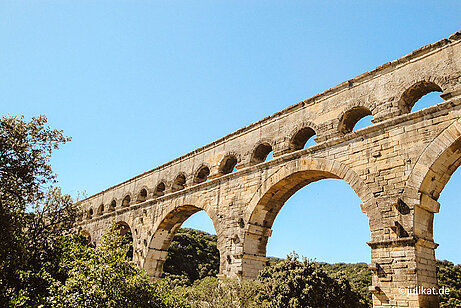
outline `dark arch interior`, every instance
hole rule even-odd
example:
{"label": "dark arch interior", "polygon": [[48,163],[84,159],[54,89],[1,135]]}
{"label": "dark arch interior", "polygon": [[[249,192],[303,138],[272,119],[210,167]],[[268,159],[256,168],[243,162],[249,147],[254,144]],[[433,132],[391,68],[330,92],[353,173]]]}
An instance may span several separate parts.
{"label": "dark arch interior", "polygon": [[92,218],[93,214],[93,210],[94,209],[90,208],[87,214],[87,218],[90,219]]}
{"label": "dark arch interior", "polygon": [[102,215],[104,212],[104,204],[101,204],[98,209],[98,215]]}
{"label": "dark arch interior", "polygon": [[272,147],[270,144],[266,143],[261,143],[263,144],[258,145],[254,151],[252,159],[252,163],[259,163],[264,162],[269,155],[272,151]]}
{"label": "dark arch interior", "polygon": [[164,195],[165,190],[166,186],[165,185],[163,182],[160,182],[157,186],[154,193],[156,197],[159,197]]}
{"label": "dark arch interior", "polygon": [[123,199],[122,206],[125,207],[126,207],[130,205],[131,199],[129,195],[128,195]]}
{"label": "dark arch interior", "polygon": [[412,110],[416,103],[424,96],[432,92],[442,92],[442,89],[438,85],[433,82],[422,81],[415,84],[408,89],[404,92],[401,98],[401,104],[402,112],[407,113],[411,112],[416,110]]}
{"label": "dark arch interior", "polygon": [[152,236],[148,245],[149,249],[144,266],[144,268],[150,277],[159,277],[163,270],[164,259],[156,257],[160,253],[164,253],[168,251],[174,236],[186,220],[196,213],[200,212],[203,210],[193,205],[184,205],[176,208],[168,214],[166,216],[160,224],[153,236]]}
{"label": "dark arch interior", "polygon": [[178,191],[184,189],[185,187],[186,180],[185,175],[181,174],[177,176],[173,183],[172,190],[174,191]]}
{"label": "dark arch interior", "polygon": [[234,169],[237,164],[237,160],[235,156],[231,155],[225,158],[221,164],[220,172],[223,174],[227,174],[232,173]]}
{"label": "dark arch interior", "polygon": [[194,181],[194,183],[201,183],[207,181],[208,177],[210,173],[210,169],[206,166],[202,166],[197,172]]}
{"label": "dark arch interior", "polygon": [[114,200],[112,200],[109,207],[109,211],[114,211],[116,207],[116,201]]}
{"label": "dark arch interior", "polygon": [[[215,276],[219,273],[220,259],[220,255],[214,242],[217,241],[217,237],[212,220],[205,211],[201,210],[186,218],[172,238],[168,248],[168,254],[163,266],[163,277],[168,277],[172,279],[179,276],[190,281],[191,283],[198,279],[201,279],[207,276]],[[203,241],[209,242],[206,246],[202,246]],[[207,260],[205,265],[203,259]]]}
{"label": "dark arch interior", "polygon": [[143,190],[142,188],[138,195],[137,201],[140,202],[146,201],[147,197],[147,191],[144,187]]}
{"label": "dark arch interior", "polygon": [[357,123],[364,117],[372,115],[370,110],[369,109],[365,107],[359,106],[360,107],[355,107],[347,111],[343,116],[340,122],[340,131],[345,134],[348,133],[352,132]]}
{"label": "dark arch interior", "polygon": [[296,151],[304,148],[308,141],[310,139],[316,135],[315,131],[311,128],[309,127],[305,127],[298,131],[293,138],[292,141],[291,145],[293,150]]}
{"label": "dark arch interior", "polygon": [[129,244],[129,248],[127,253],[127,257],[131,260],[133,259],[133,238],[131,229],[127,223],[123,221],[121,221],[116,224],[117,231],[118,229],[122,238],[122,244]]}

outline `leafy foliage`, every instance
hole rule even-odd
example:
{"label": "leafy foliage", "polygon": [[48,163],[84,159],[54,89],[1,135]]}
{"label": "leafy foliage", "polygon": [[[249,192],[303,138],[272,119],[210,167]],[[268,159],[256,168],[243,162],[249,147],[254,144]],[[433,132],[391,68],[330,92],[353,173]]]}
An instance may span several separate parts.
{"label": "leafy foliage", "polygon": [[301,262],[296,254],[292,254],[287,257],[287,260],[277,263],[276,265],[267,267],[260,272],[258,279],[263,284],[263,288],[259,296],[260,301],[269,303],[269,307],[366,307],[358,295],[351,288],[347,280],[342,278],[335,279],[329,276],[318,263],[312,262],[305,259]]}
{"label": "leafy foliage", "polygon": [[185,287],[178,287],[175,291],[178,295],[186,299],[193,308],[216,308],[220,307],[233,308],[242,308],[265,307],[262,303],[258,301],[256,297],[262,285],[257,281],[247,280],[225,279],[221,280],[215,277],[204,277],[206,278],[196,281],[193,286]]}
{"label": "leafy foliage", "polygon": [[53,265],[58,257],[54,251],[56,239],[69,229],[73,222],[75,215],[70,198],[62,195],[59,189],[46,186],[54,182],[55,176],[49,164],[49,159],[53,150],[58,149],[60,145],[71,139],[63,136],[62,131],[53,130],[45,126],[47,119],[43,115],[28,122],[23,118],[9,117],[1,117],[0,122],[0,232],[1,236],[0,241],[0,306],[5,307],[9,305],[29,307],[38,304],[47,293],[46,276],[59,274]]}
{"label": "leafy foliage", "polygon": [[197,280],[209,276],[217,276],[219,269],[219,252],[217,248],[217,236],[209,234],[205,232],[197,230],[184,228],[186,229],[179,229],[173,239],[168,252],[167,258],[164,264],[164,277],[169,277],[176,285],[190,285]]}
{"label": "leafy foliage", "polygon": [[362,302],[366,303],[368,307],[372,307],[372,296],[369,291],[369,287],[372,283],[372,273],[369,269],[366,263],[349,264],[341,263],[333,264],[323,263],[319,263],[326,272],[332,277],[346,279],[350,284],[352,290],[360,295]]}
{"label": "leafy foliage", "polygon": [[104,234],[100,243],[95,247],[87,246],[84,239],[76,237],[69,237],[64,239],[64,252],[60,265],[67,273],[68,277],[64,282],[57,280],[53,282],[50,295],[47,300],[47,304],[51,307],[67,307],[71,308],[88,307],[186,307],[186,303],[179,298],[171,295],[171,289],[166,281],[155,283],[150,282],[145,272],[135,267],[127,256],[129,245],[123,243],[123,237],[119,235],[119,231],[114,227]]}
{"label": "leafy foliage", "polygon": [[437,261],[438,279],[439,287],[443,287],[450,290],[450,293],[447,295],[442,295],[440,298],[440,307],[442,308],[461,307],[461,264],[455,265],[451,262],[445,260],[443,261]]}

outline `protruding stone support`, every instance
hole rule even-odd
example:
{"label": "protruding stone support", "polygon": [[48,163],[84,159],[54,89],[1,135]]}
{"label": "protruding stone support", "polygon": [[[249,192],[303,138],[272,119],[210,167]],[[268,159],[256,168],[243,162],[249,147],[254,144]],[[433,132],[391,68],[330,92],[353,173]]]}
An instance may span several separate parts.
{"label": "protruding stone support", "polygon": [[259,273],[259,271],[263,269],[266,265],[268,260],[268,258],[264,256],[259,256],[244,254],[242,257],[242,277],[247,278],[253,279],[257,277]]}
{"label": "protruding stone support", "polygon": [[161,250],[149,247],[149,251],[148,256],[144,262],[144,269],[147,273],[150,279],[152,280],[156,280],[160,279],[161,276],[163,271],[163,265],[167,257],[168,251],[166,250]]}
{"label": "protruding stone support", "polygon": [[373,273],[372,284],[370,290],[373,295],[373,303],[375,308],[380,307],[420,307],[425,308],[438,307],[438,296],[434,295],[422,294],[428,290],[434,288],[438,290],[435,269],[435,258],[434,249],[438,246],[435,243],[414,237],[407,237],[394,240],[367,242],[372,249],[372,262],[369,266]]}
{"label": "protruding stone support", "polygon": [[272,230],[268,227],[261,226],[254,224],[248,224],[245,234],[244,250],[243,254],[234,256],[234,267],[239,267],[238,275],[245,278],[253,279],[257,277],[260,270],[264,268],[267,262],[266,251],[266,247],[268,239],[272,235]]}

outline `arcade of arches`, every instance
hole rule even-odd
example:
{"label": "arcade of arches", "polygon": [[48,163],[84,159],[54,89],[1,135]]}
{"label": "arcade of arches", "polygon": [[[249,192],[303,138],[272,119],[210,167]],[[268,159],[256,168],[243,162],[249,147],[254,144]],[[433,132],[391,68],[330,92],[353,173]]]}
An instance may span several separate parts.
{"label": "arcade of arches", "polygon": [[[275,217],[289,197],[307,184],[323,179],[343,179],[361,199],[361,211],[368,217],[371,258],[373,305],[377,307],[438,307],[438,296],[401,293],[401,288],[427,287],[437,286],[433,221],[441,206],[437,201],[444,187],[461,162],[461,32],[421,48],[397,60],[390,62],[283,110],[169,162],[88,198],[80,203],[81,214],[76,226],[97,243],[103,231],[115,222],[122,221],[131,229],[133,240],[133,262],[145,269],[152,278],[160,277],[169,246],[175,233],[186,219],[202,209],[212,220],[217,235],[220,254],[220,276],[254,278],[266,262],[266,246]],[[433,92],[440,92],[440,102],[432,106],[411,112],[420,97]],[[370,126],[353,130],[359,120],[371,115],[373,119]],[[316,144],[305,146],[314,135]],[[273,159],[267,159],[270,152]]]}

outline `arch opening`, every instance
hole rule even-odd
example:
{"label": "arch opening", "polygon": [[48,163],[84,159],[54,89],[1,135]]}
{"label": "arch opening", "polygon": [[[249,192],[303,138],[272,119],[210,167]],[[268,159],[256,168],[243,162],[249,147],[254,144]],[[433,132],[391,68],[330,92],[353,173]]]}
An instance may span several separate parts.
{"label": "arch opening", "polygon": [[233,155],[228,155],[221,162],[219,170],[221,174],[228,174],[233,172],[234,171],[237,164],[237,158]]}
{"label": "arch opening", "polygon": [[186,178],[184,174],[179,174],[175,179],[172,186],[172,190],[173,192],[181,190],[185,188],[186,180]]}
{"label": "arch opening", "polygon": [[114,200],[116,199],[112,200],[109,206],[109,209],[107,209],[111,212],[115,211],[116,207],[116,200]]}
{"label": "arch opening", "polygon": [[[372,115],[371,111],[367,108],[362,106],[357,106],[359,107],[354,107],[345,112],[340,121],[339,130],[341,133],[346,134],[358,129],[372,124]],[[363,119],[368,116],[371,116],[365,119]],[[358,123],[361,121],[362,119],[362,123]],[[359,124],[359,126],[356,125]]]}
{"label": "arch opening", "polygon": [[147,196],[148,194],[146,189],[144,188],[142,189],[141,189],[138,195],[137,199],[138,203],[139,203],[143,202],[147,200]]}
{"label": "arch opening", "polygon": [[297,151],[315,144],[315,139],[316,135],[315,131],[311,128],[310,127],[306,127],[301,129],[294,135],[294,136],[291,141],[291,147],[293,151]]}
{"label": "arch opening", "polygon": [[439,244],[439,246],[436,251],[437,259],[450,261],[456,264],[461,264],[461,255],[458,253],[461,251],[461,247],[459,244],[459,234],[461,234],[461,228],[458,220],[461,218],[461,207],[459,207],[459,200],[461,200],[461,192],[458,187],[461,187],[461,170],[458,168],[451,176],[449,180],[441,192],[438,201],[441,207],[441,211],[434,216],[433,230],[435,242]]}
{"label": "arch opening", "polygon": [[[192,205],[185,205],[176,208],[166,215],[155,231],[149,242],[147,255],[143,267],[151,278],[156,279],[166,275],[176,283],[183,284],[189,284],[198,279],[204,278],[206,276],[214,276],[218,274],[220,261],[219,252],[217,249],[217,236],[213,234],[215,229],[211,219],[204,210]],[[190,222],[189,218],[195,218],[195,222]],[[204,259],[211,259],[204,263]],[[185,229],[180,227],[184,225]]]}
{"label": "arch opening", "polygon": [[102,215],[104,212],[104,204],[100,204],[99,208],[98,206],[98,210],[97,212],[98,216]]}
{"label": "arch opening", "polygon": [[251,161],[254,164],[260,163],[272,158],[272,150],[273,152],[272,146],[268,143],[261,143],[255,148]]}
{"label": "arch opening", "polygon": [[119,232],[119,233],[122,238],[122,244],[129,244],[129,248],[126,255],[130,260],[133,260],[133,237],[132,232],[130,227],[127,223],[123,221],[120,221],[116,223],[116,228]]}
{"label": "arch opening", "polygon": [[[420,81],[409,88],[402,94],[400,101],[400,106],[402,113],[407,113],[416,111],[426,107],[428,107],[430,101],[430,105],[434,105],[433,99],[437,97],[433,95],[428,96],[429,102],[420,101],[423,97],[430,93],[444,92],[443,91],[440,86],[433,82],[424,81]],[[418,102],[417,106],[415,104]]]}
{"label": "arch opening", "polygon": [[160,182],[157,186],[154,193],[155,197],[159,197],[164,195],[166,187],[164,182]]}
{"label": "arch opening", "polygon": [[194,179],[194,183],[196,184],[204,182],[208,180],[208,177],[210,173],[210,169],[206,166],[201,166],[196,173]]}
{"label": "arch opening", "polygon": [[122,207],[127,207],[129,206],[131,202],[131,198],[130,195],[126,195],[122,202]]}
{"label": "arch opening", "polygon": [[90,208],[87,213],[87,218],[88,220],[92,219],[93,215],[93,210],[94,209]]}
{"label": "arch opening", "polygon": [[[310,192],[310,188],[330,182],[340,183],[348,190],[347,194],[352,195],[357,205],[353,217],[343,216],[351,212],[351,207],[343,207],[327,212],[331,216],[335,215],[339,221],[338,225],[344,227],[336,230],[334,237],[345,234],[350,230],[359,227],[358,233],[362,234],[362,241],[356,246],[361,252],[359,259],[353,259],[354,262],[361,261],[368,261],[371,256],[370,249],[366,243],[370,240],[371,234],[369,226],[368,216],[360,211],[366,211],[366,207],[360,205],[361,201],[371,205],[369,192],[358,179],[345,181],[331,171],[315,170],[310,170],[306,167],[298,167],[298,171],[283,173],[274,178],[273,184],[263,190],[255,202],[250,202],[247,225],[245,228],[244,255],[257,256],[248,261],[248,273],[243,272],[246,277],[256,277],[259,272],[252,269],[255,268],[260,269],[266,265],[264,259],[266,255],[269,238],[273,233],[273,227],[277,216],[290,198],[297,199],[294,195],[304,196],[304,200],[309,203],[314,203],[320,197],[311,193],[307,195],[298,191],[305,187],[304,191]],[[317,216],[311,213],[321,213],[326,209],[322,206],[308,210],[304,215],[298,212],[288,219],[288,225],[292,227],[294,221],[299,220],[303,226],[307,221],[315,227],[310,235],[316,239],[322,239],[321,233],[325,231],[325,220],[319,220]],[[336,198],[336,203],[344,203],[344,195],[336,192],[333,195],[329,189],[321,194]],[[327,245],[324,251],[328,251],[331,247],[330,237],[317,241],[323,245]],[[289,235],[297,244],[301,237],[308,239],[308,235],[299,236],[300,231],[292,229],[298,236]],[[360,217],[364,223],[358,225],[355,220]],[[316,252],[309,251],[309,258]],[[363,264],[364,270],[368,271],[367,265]],[[322,256],[329,262],[328,256]],[[349,224],[345,224],[346,218]],[[285,235],[284,240],[288,242]],[[342,260],[332,260],[338,262]]]}
{"label": "arch opening", "polygon": [[[414,170],[426,170],[422,172],[412,172],[407,185],[413,188],[407,191],[407,197],[415,203],[414,212],[415,230],[415,236],[425,240],[430,244],[417,248],[417,266],[425,269],[419,275],[424,284],[428,286],[435,286],[446,281],[440,281],[437,272],[436,254],[440,251],[443,256],[445,248],[453,247],[453,242],[447,242],[445,238],[435,236],[435,238],[441,239],[440,249],[434,241],[434,235],[441,231],[453,235],[453,229],[459,226],[459,216],[461,210],[458,206],[459,196],[460,172],[455,173],[461,164],[461,130],[460,119],[441,133],[426,149],[416,163]],[[454,246],[456,253],[451,261],[459,262],[459,247]],[[455,189],[454,197],[450,200],[450,188],[453,182]],[[447,200],[442,192],[448,189]],[[439,298],[443,302],[448,298],[443,296]],[[417,191],[417,195],[411,194],[412,190]],[[459,243],[457,236],[454,243]],[[440,223],[446,223],[437,225],[440,216]],[[436,301],[438,306],[438,299],[434,297]],[[447,146],[447,140],[451,141]],[[441,210],[441,214],[435,215]],[[445,209],[449,210],[445,214]]]}
{"label": "arch opening", "polygon": [[[370,249],[366,242],[370,240],[370,231],[367,217],[360,209],[361,200],[344,180],[327,178],[309,184],[296,191],[283,205],[271,226],[272,234],[268,241],[266,252],[267,256],[284,257],[293,250],[306,257],[323,262],[334,263],[370,263]],[[305,234],[304,240],[300,240],[293,234]],[[341,240],[337,240],[339,233]]]}

